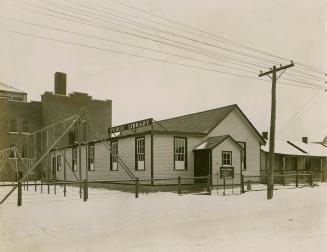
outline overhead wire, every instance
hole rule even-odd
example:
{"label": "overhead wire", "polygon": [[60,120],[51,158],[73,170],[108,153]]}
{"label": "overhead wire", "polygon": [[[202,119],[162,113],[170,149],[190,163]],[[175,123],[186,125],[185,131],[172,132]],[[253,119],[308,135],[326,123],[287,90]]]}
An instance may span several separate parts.
{"label": "overhead wire", "polygon": [[276,133],[280,136],[282,136],[298,119],[313,105],[318,97],[324,93],[318,90],[313,94],[289,120],[280,127],[278,128]]}
{"label": "overhead wire", "polygon": [[[227,60],[223,60],[226,62],[228,62],[232,64],[236,64],[234,63],[233,63]],[[62,13],[58,13],[62,15],[66,15],[68,14]],[[188,44],[183,43],[183,44],[189,46],[193,46]],[[290,80],[290,81],[297,82],[297,81],[293,79],[294,80]],[[195,47],[198,49],[202,50],[202,48]],[[48,11],[50,10],[46,8],[42,8],[45,9]],[[80,17],[72,16],[75,18],[79,18]],[[182,42],[174,41],[173,39],[174,42],[180,43]],[[90,21],[88,20],[87,20],[88,22]],[[109,28],[112,29],[112,27]],[[39,7],[41,6],[36,6]],[[116,31],[118,30],[113,30]],[[154,34],[149,34],[152,35]],[[159,41],[154,41],[157,42]],[[69,16],[71,16],[70,14]],[[160,38],[162,38],[161,36]],[[183,49],[185,49],[184,47]],[[161,42],[162,44],[162,41]]]}
{"label": "overhead wire", "polygon": [[[141,27],[145,27],[149,29],[149,28],[156,31],[163,32],[167,34],[182,38],[192,40],[190,41],[194,41],[193,39],[188,37],[182,36],[179,35],[179,34],[168,32],[164,30],[160,29],[156,29],[156,28],[150,26],[146,26],[143,24],[139,22],[137,23],[142,25],[141,26]],[[108,12],[104,12],[100,10],[98,10],[94,8],[91,9],[101,12],[106,13],[112,16],[114,16],[122,19],[125,20],[131,21],[131,20],[124,18],[114,14]],[[67,8],[70,10],[75,9],[77,8],[72,8],[72,7],[66,6],[66,10]],[[102,17],[108,18],[107,17],[107,16],[99,15]],[[68,0],[69,2],[73,2],[74,4],[74,1]],[[129,22],[124,22],[130,24],[132,24]],[[195,40],[195,41],[200,42],[202,41]],[[54,4],[57,6],[58,6],[58,4]],[[85,6],[86,5],[81,5],[83,6]],[[312,79],[314,78],[309,78]],[[82,4],[78,4],[80,5]],[[62,4],[61,6],[63,6]],[[64,6],[63,8],[65,8]],[[115,20],[117,20],[116,18]],[[273,62],[272,60],[271,62]],[[293,75],[295,75],[294,73]],[[321,78],[320,80],[322,80]]]}
{"label": "overhead wire", "polygon": [[[277,58],[281,60],[289,61],[291,60],[277,55],[276,55],[245,45],[241,43],[230,40],[218,35],[210,33],[183,23],[171,19],[140,8],[115,0],[107,0],[109,1],[119,5],[127,8],[132,9],[150,16],[153,16],[162,20],[185,27],[186,27],[192,30],[217,38],[233,43],[237,45],[242,46],[250,50],[260,53],[265,54],[265,55]],[[325,74],[326,70],[322,69],[318,69],[315,67],[302,63],[298,61],[293,61],[296,63],[304,67],[309,71],[316,72],[316,73]]]}
{"label": "overhead wire", "polygon": [[[58,39],[50,38],[49,37],[36,35],[23,32],[16,31],[7,29],[0,29],[0,30],[19,35],[36,38],[40,38],[45,40],[57,42],[67,44],[73,45],[81,47],[89,48],[97,50],[102,51],[118,54],[126,55],[159,62],[172,64],[187,67],[187,68],[198,69],[213,72],[219,73],[232,76],[242,77],[255,80],[259,80],[267,82],[271,82],[269,80],[261,79],[254,77],[238,74],[233,73],[210,68],[196,66],[177,62],[168,60],[160,59],[152,57],[123,52],[122,51],[112,50],[107,48],[103,48],[95,46],[91,46],[86,44],[68,41]],[[279,83],[279,84],[299,87],[312,89],[323,90],[320,88],[314,87],[306,85],[298,85],[290,83],[280,82]]]}

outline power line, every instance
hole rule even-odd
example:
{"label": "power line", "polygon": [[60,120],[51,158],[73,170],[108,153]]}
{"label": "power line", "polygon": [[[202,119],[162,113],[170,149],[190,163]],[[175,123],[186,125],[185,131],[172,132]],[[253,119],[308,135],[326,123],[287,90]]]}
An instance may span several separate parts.
{"label": "power line", "polygon": [[[117,19],[118,18],[112,18],[112,16],[120,18],[118,19],[119,22],[120,20],[119,19],[128,20],[126,21],[122,21],[122,22],[138,26],[139,27],[145,27],[152,30],[157,31],[181,38],[190,40],[194,42],[202,43],[207,44],[203,42],[198,40],[197,40],[184,36],[179,35],[179,34],[168,32],[164,30],[155,28],[156,27],[146,25],[143,23],[137,22],[133,20],[127,19],[118,15],[113,14],[109,12],[104,11],[95,9],[82,4],[77,4],[81,6],[86,6],[86,8],[90,9],[95,10],[98,12],[109,14],[111,17],[110,19],[118,20]],[[80,12],[84,12],[85,13],[86,11],[79,9],[73,8],[69,6],[65,5],[55,4],[52,3],[52,5],[59,6],[59,8],[66,9],[67,11],[67,7],[69,11],[75,12],[76,10]],[[100,17],[109,18],[106,16],[100,15]],[[271,62],[275,62],[270,60],[265,59],[265,60]],[[75,1],[67,1],[75,3],[73,2]],[[135,22],[136,22],[136,24],[132,23]],[[255,56],[251,55],[254,57],[257,57]],[[261,65],[258,66],[262,67]],[[88,14],[90,13],[88,12],[87,12]]]}
{"label": "power line", "polygon": [[[267,52],[253,48],[249,46],[224,38],[221,36],[216,35],[202,30],[185,24],[159,15],[151,12],[149,12],[143,9],[132,6],[131,5],[114,0],[109,0],[109,1],[114,3],[125,7],[131,9],[144,13],[148,15],[153,16],[162,20],[164,20],[190,29],[217,38],[234,43],[238,45],[246,47],[248,50],[252,50],[263,54],[283,60],[288,61],[291,59],[287,59]],[[327,70],[321,69],[320,70],[315,67],[296,61],[295,62],[296,64],[305,67],[310,71],[316,72],[321,74],[325,74]]]}
{"label": "power line", "polygon": [[[55,15],[51,14],[46,14],[43,12],[33,10],[24,8],[22,7],[16,7],[18,8],[27,11],[47,16],[47,17],[52,16],[50,17],[58,18],[81,24],[84,24],[98,28],[128,35],[143,39],[149,40],[153,42],[162,44],[166,45],[191,52],[202,55],[204,55],[207,57],[216,59],[238,65],[256,70],[258,69],[247,66],[245,66],[229,61],[232,60],[237,61],[242,63],[261,67],[261,65],[259,65],[252,63],[239,60],[213,52],[209,52],[209,53],[201,48],[197,50],[192,49],[187,47],[180,46],[158,40],[152,39],[151,38],[128,32],[123,31],[110,27],[94,22],[89,21],[89,20],[74,16],[63,13],[59,13],[57,14],[65,16],[63,17],[59,17]],[[81,22],[76,20],[87,20],[82,22]],[[224,58],[225,60],[220,59],[220,58]],[[66,16],[70,17],[72,18],[67,18]],[[199,47],[194,47],[197,48]]]}
{"label": "power line", "polygon": [[[137,48],[154,52],[162,54],[167,55],[173,56],[186,59],[191,60],[198,62],[210,64],[223,67],[241,71],[243,71],[256,74],[256,72],[252,72],[245,69],[232,67],[208,61],[201,60],[187,56],[172,53],[165,51],[153,49],[148,48],[131,44],[108,39],[101,37],[86,34],[58,28],[35,23],[29,22],[22,20],[10,18],[5,18],[16,22],[18,22],[44,28],[58,31],[76,35],[80,36],[93,38],[99,40],[114,43],[121,45],[124,45]],[[291,79],[284,78],[287,80],[297,82],[304,84],[320,87],[322,87],[320,85],[316,85],[314,84],[301,81],[302,80],[298,81]]]}
{"label": "power line", "polygon": [[[101,15],[95,14],[95,17],[91,15],[89,15],[89,11],[84,11],[79,9],[73,8],[68,8],[68,11],[75,13],[78,15],[83,15],[89,18],[98,20],[115,25],[121,28],[127,29],[136,32],[144,34],[164,40],[171,42],[172,42],[185,46],[189,46],[196,49],[203,50],[203,49],[193,45],[178,41],[157,35],[152,33],[146,32],[145,31],[133,28],[123,25],[115,23],[111,21],[108,21],[108,18],[106,18],[98,17]],[[227,51],[247,57],[251,58],[265,62],[273,63],[277,63],[276,62],[249,54],[248,54],[234,50],[224,47],[215,45],[210,43],[202,42],[197,40],[189,39],[195,42],[200,43],[204,45],[212,47],[218,49]],[[33,4],[28,4],[45,10],[51,12],[55,12],[57,11],[53,9],[49,9]],[[56,7],[58,8],[67,10],[67,7]],[[72,16],[65,13],[60,13],[58,14]],[[119,30],[119,32],[122,32],[127,33],[129,32]],[[118,30],[117,29],[111,27],[109,28]],[[80,12],[84,12],[84,14],[80,14]],[[214,53],[216,53],[212,51],[208,52]]]}
{"label": "power line", "polygon": [[324,94],[322,93],[319,94],[320,91],[319,90],[315,92],[314,95],[309,98],[304,104],[284,125],[280,127],[277,131],[280,136],[284,134],[302,115],[313,105],[316,100],[314,100],[320,96],[318,95]]}
{"label": "power line", "polygon": [[177,57],[195,61],[223,67],[241,71],[244,71],[248,73],[252,73],[256,74],[257,72],[246,70],[248,69],[237,68],[215,63],[213,62],[201,60],[187,56],[176,54],[165,51],[153,49],[148,48],[131,44],[127,43],[119,42],[120,41],[111,40],[101,37],[90,35],[72,31],[70,30],[62,29],[54,27],[34,23],[21,20],[18,19],[6,18],[17,22],[35,26],[49,29],[63,32],[76,35],[86,37],[93,38],[95,39],[127,46],[133,47],[158,53]]}
{"label": "power line", "polygon": [[[213,72],[219,73],[227,75],[241,77],[256,80],[260,80],[258,78],[229,72],[222,71],[210,68],[201,67],[193,65],[185,64],[172,61],[166,60],[140,55],[129,53],[99,47],[95,46],[91,46],[86,44],[79,43],[56,39],[43,36],[40,36],[11,30],[5,29],[0,29],[0,30],[24,36],[36,38],[40,38],[45,40],[57,42],[67,44],[73,45],[81,47],[89,48],[102,51],[130,56],[136,57],[153,61],[172,64],[187,67],[187,68],[198,69]],[[280,84],[313,89],[319,90],[323,90],[321,89],[306,85],[299,85],[288,83],[282,83]],[[267,81],[265,80],[261,80],[262,81]]]}

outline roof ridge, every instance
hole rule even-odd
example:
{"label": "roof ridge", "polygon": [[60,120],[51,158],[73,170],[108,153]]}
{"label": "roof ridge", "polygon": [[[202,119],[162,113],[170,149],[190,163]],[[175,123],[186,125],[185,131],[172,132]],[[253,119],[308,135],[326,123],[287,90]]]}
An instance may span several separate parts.
{"label": "roof ridge", "polygon": [[157,122],[161,122],[173,119],[181,118],[186,117],[192,115],[194,115],[208,112],[212,111],[226,108],[231,107],[236,107],[239,105],[235,104],[230,104],[232,105],[229,105],[221,107],[211,109],[203,111],[196,112],[184,115],[182,115],[178,116],[165,119],[160,120]]}
{"label": "roof ridge", "polygon": [[[23,94],[27,93],[14,87],[4,83],[0,81],[0,86],[2,86],[16,90],[15,92],[16,92],[25,93]],[[8,91],[10,91],[9,89]]]}

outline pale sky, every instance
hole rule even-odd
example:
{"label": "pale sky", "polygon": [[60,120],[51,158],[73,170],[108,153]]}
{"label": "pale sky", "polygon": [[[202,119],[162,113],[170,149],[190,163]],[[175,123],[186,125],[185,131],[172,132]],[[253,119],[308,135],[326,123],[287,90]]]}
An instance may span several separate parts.
{"label": "pale sky", "polygon": [[[257,74],[240,72],[215,65],[202,63],[124,46],[35,26],[0,18],[0,81],[27,92],[29,100],[40,100],[40,95],[46,91],[53,91],[54,74],[57,70],[68,74],[68,92],[78,91],[88,93],[96,99],[113,99],[113,124],[115,125],[151,117],[158,120],[233,104],[238,104],[259,132],[268,130],[270,121],[270,93],[271,83],[180,66],[67,44],[9,33],[6,29],[62,40],[150,57],[224,71],[246,74],[256,78]],[[193,27],[263,51],[315,67],[321,72],[327,72],[327,20],[327,1],[323,0],[211,0],[128,0],[120,1]],[[327,133],[327,106],[326,91],[278,84],[277,89],[277,137],[285,139],[300,140],[301,136],[308,136],[311,141],[321,140]],[[139,38],[132,37],[118,33],[22,10],[11,5],[37,10],[32,4],[43,6],[53,3],[66,5],[85,12],[85,8],[73,3],[79,1],[49,0],[1,0],[0,17],[8,17],[131,44],[223,64],[225,63]],[[97,8],[98,18],[93,21],[102,23],[100,14],[105,15],[105,11],[112,11],[118,15],[122,12],[170,25],[172,24],[114,3],[108,0],[84,0],[90,7]],[[223,47],[230,48],[273,60],[278,64],[287,62],[251,51],[247,51],[216,41],[164,27],[160,28]],[[233,56],[253,63],[257,62],[262,68],[255,66],[253,71],[257,73],[272,66],[272,63],[254,61],[234,54]],[[294,69],[286,70],[285,74],[301,74],[304,70],[296,64]],[[231,53],[193,43],[199,47],[227,55]],[[300,80],[324,86],[324,81],[311,80],[300,76]],[[166,34],[159,35],[192,44],[190,41],[175,38]],[[324,73],[304,72],[324,79]],[[75,14],[61,8],[61,12]],[[282,81],[288,76],[284,75],[277,81]],[[158,28],[159,24],[147,23]],[[87,18],[87,14],[79,16]],[[97,6],[107,7],[101,9]]]}

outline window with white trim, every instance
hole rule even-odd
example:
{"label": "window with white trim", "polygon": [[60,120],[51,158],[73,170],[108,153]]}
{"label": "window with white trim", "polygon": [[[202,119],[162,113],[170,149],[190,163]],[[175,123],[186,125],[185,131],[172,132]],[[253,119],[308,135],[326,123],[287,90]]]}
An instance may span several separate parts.
{"label": "window with white trim", "polygon": [[22,125],[22,133],[29,133],[30,129],[30,124],[28,120],[23,120]]}
{"label": "window with white trim", "polygon": [[118,171],[118,142],[112,142],[111,145],[111,165],[110,170],[114,171]]}
{"label": "window with white trim", "polygon": [[88,148],[88,169],[89,171],[93,171],[95,170],[95,166],[94,161],[95,154],[94,150],[95,150],[93,143],[92,145],[89,145]]}
{"label": "window with white trim", "polygon": [[230,151],[223,151],[222,154],[222,165],[225,166],[232,166],[232,152]]}
{"label": "window with white trim", "polygon": [[61,171],[61,155],[58,155],[57,158],[57,163],[56,161],[57,168],[56,166],[57,171]]}
{"label": "window with white trim", "polygon": [[136,151],[135,149],[136,157],[136,170],[145,170],[145,138],[143,137],[139,138],[136,138]]}
{"label": "window with white trim", "polygon": [[77,171],[77,148],[75,147],[76,148],[72,148],[72,167],[73,171]]}
{"label": "window with white trim", "polygon": [[186,165],[186,156],[187,152],[186,147],[186,138],[175,137],[174,140],[174,166],[175,170],[185,170],[187,166]]}
{"label": "window with white trim", "polygon": [[18,133],[18,129],[17,120],[16,119],[12,119],[10,122],[10,133]]}

